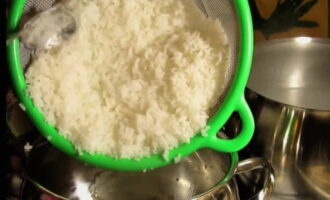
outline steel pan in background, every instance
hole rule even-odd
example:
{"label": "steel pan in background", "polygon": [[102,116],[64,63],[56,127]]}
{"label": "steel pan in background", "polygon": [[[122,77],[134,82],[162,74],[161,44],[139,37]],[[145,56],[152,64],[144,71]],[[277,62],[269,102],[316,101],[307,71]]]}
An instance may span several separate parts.
{"label": "steel pan in background", "polygon": [[[38,188],[48,193],[61,199],[69,199],[73,198],[82,200],[115,199],[143,200],[147,199],[158,200],[185,200],[189,199],[200,200],[239,200],[236,183],[233,175],[263,168],[264,170],[265,178],[261,183],[265,186],[250,200],[264,200],[272,190],[274,182],[274,175],[272,169],[267,160],[259,158],[253,158],[238,162],[237,154],[230,154],[220,153],[207,149],[202,149],[183,159],[179,163],[150,171],[142,172],[127,172],[106,170],[94,167],[83,163],[68,156],[55,148],[45,141],[45,142],[34,146],[27,159],[26,172],[28,178]],[[22,196],[24,199],[24,189]]]}
{"label": "steel pan in background", "polygon": [[263,156],[270,161],[275,171],[276,179],[276,186],[271,199],[309,200],[330,200],[330,44],[330,40],[301,37],[284,40],[275,40],[257,44],[255,48],[255,53],[253,65],[246,96],[256,121],[256,128],[255,135],[248,147],[241,152],[240,156],[246,157],[255,156]]}

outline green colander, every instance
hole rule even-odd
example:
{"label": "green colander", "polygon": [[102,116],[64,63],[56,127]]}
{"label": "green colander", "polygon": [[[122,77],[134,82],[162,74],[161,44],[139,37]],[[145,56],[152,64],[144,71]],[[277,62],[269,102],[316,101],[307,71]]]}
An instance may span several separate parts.
{"label": "green colander", "polygon": [[[189,143],[185,143],[169,151],[167,161],[163,158],[162,153],[147,156],[137,160],[132,158],[119,159],[107,155],[93,154],[87,152],[79,153],[71,142],[58,133],[55,127],[47,123],[41,112],[34,106],[33,102],[26,92],[26,83],[24,75],[24,69],[27,64],[26,57],[31,56],[23,48],[17,38],[7,45],[7,53],[10,73],[14,89],[19,99],[24,106],[28,115],[42,134],[49,139],[52,144],[66,153],[80,160],[93,165],[105,168],[118,170],[135,171],[158,168],[173,163],[177,158],[184,157],[201,148],[210,148],[222,152],[236,152],[243,148],[248,144],[252,137],[254,129],[254,121],[250,110],[244,97],[244,91],[247,81],[251,65],[253,52],[253,31],[251,15],[247,0],[192,0],[207,16],[218,19],[224,27],[230,46],[230,72],[228,76],[226,92],[220,97],[218,105],[214,110],[208,122],[207,136],[205,137],[199,134],[193,137]],[[7,32],[9,34],[13,33],[17,31],[21,22],[21,16],[26,12],[28,7],[35,6],[39,6],[39,10],[50,8],[54,0],[34,0],[13,0],[9,13]],[[242,120],[242,128],[235,138],[229,139],[218,138],[217,134],[229,118],[233,112],[237,112]]]}

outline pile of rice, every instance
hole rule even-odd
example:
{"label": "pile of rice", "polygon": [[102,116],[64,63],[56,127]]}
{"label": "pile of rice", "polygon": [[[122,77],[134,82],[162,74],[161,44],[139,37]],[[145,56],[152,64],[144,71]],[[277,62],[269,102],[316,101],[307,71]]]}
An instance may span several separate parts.
{"label": "pile of rice", "polygon": [[214,106],[224,89],[228,65],[229,46],[219,21],[208,19],[193,5],[191,0],[71,0],[65,6],[77,19],[77,32],[59,48],[37,54],[27,72],[28,93],[49,122],[57,128],[61,134],[71,141],[79,151],[85,150],[92,153],[99,153],[119,157],[138,157],[165,152],[189,140],[206,127],[209,109]]}

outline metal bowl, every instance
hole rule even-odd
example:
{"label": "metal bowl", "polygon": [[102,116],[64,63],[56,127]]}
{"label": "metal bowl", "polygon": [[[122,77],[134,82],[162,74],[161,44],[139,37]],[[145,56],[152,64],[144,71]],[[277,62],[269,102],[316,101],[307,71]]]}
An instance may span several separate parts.
{"label": "metal bowl", "polygon": [[26,173],[30,181],[42,190],[59,198],[64,199],[97,200],[101,199],[140,200],[162,200],[213,199],[238,200],[237,187],[233,178],[234,174],[241,173],[255,169],[264,168],[267,173],[267,176],[264,181],[265,189],[259,192],[264,196],[270,192],[274,182],[274,178],[271,167],[265,160],[258,158],[249,159],[238,163],[238,157],[236,153],[230,154],[218,153],[208,149],[202,149],[194,153],[175,164],[154,170],[150,170],[143,172],[128,172],[107,170],[88,165],[72,158],[45,142],[46,143],[34,146],[28,157],[26,165]]}

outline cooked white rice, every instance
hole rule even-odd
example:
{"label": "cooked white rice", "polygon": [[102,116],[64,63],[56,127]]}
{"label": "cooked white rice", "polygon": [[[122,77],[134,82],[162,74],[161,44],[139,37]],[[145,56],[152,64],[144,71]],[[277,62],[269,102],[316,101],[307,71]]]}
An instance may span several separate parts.
{"label": "cooked white rice", "polygon": [[189,142],[190,138],[206,127],[209,109],[214,106],[224,89],[228,64],[229,46],[218,21],[208,19],[188,0],[70,0],[66,7],[76,16],[78,31],[62,46],[47,52],[39,53],[33,61],[26,74],[29,93],[37,107],[42,111],[49,123],[53,125],[80,150],[84,150],[120,157],[137,157],[166,152],[182,143]]}

